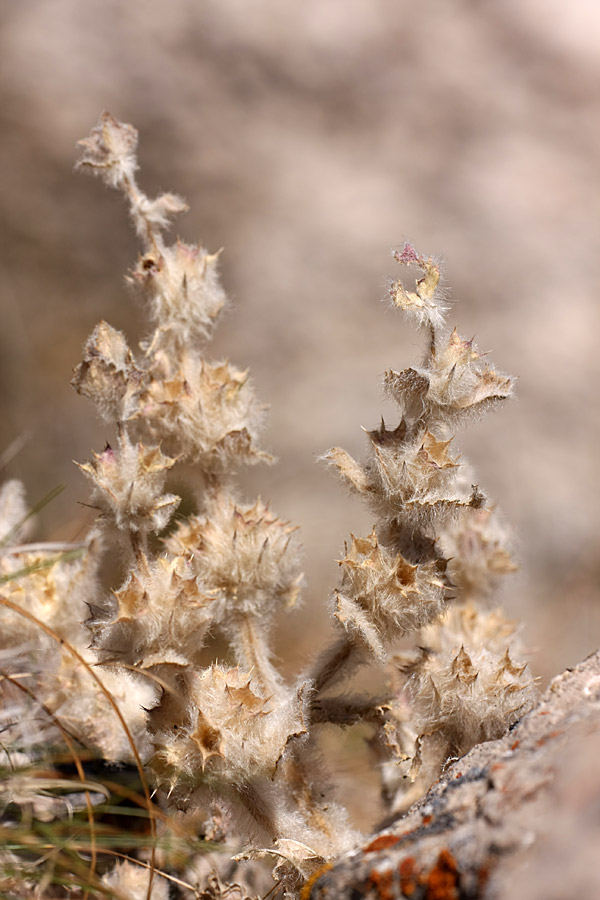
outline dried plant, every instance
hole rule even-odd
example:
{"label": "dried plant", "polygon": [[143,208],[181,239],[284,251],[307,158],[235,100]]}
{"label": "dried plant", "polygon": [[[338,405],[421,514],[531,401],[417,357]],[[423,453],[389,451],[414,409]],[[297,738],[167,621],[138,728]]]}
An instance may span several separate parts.
{"label": "dried plant", "polygon": [[[85,543],[70,547],[22,543],[28,516],[21,485],[8,481],[0,495],[2,642],[7,693],[4,750],[12,771],[2,795],[3,820],[13,827],[10,809],[43,817],[42,784],[22,772],[45,758],[41,748],[67,740],[75,758],[90,752],[103,763],[136,767],[151,830],[145,850],[111,868],[98,848],[76,856],[90,865],[86,881],[76,869],[57,884],[36,859],[29,867],[22,848],[3,853],[0,886],[10,896],[101,896],[166,898],[168,877],[182,897],[247,897],[261,885],[255,860],[270,859],[281,896],[293,898],[315,871],[361,839],[335,795],[318,742],[322,724],[370,723],[389,809],[400,809],[428,787],[448,759],[501,734],[531,705],[533,680],[514,647],[514,626],[485,604],[495,577],[513,568],[494,511],[451,446],[454,429],[512,395],[513,379],[494,370],[471,342],[446,329],[438,265],[406,245],[395,260],[423,272],[413,292],[395,283],[391,300],[427,331],[427,348],[422,365],[385,375],[385,387],[400,409],[399,425],[368,431],[368,457],[362,464],[337,447],[325,456],[352,490],[363,496],[376,518],[370,535],[352,538],[341,562],[342,580],[331,601],[339,636],[298,679],[286,680],[274,665],[270,642],[274,616],[297,605],[303,580],[295,529],[259,499],[248,502],[235,485],[238,468],[273,460],[258,442],[264,411],[246,371],[205,357],[205,346],[227,302],[218,277],[218,254],[164,237],[172,218],[187,207],[175,194],[147,198],[136,182],[136,130],[105,113],[84,142],[79,165],[124,195],[143,250],[128,280],[146,309],[152,327],[137,349],[105,321],[94,328],[72,382],[77,391],[90,399],[114,434],[109,445],[79,467],[90,483],[99,518]],[[184,823],[188,835],[223,848],[210,875],[198,847],[177,863],[165,848],[167,831]],[[348,690],[348,678],[366,664],[386,668],[391,684],[388,698]],[[175,516],[180,500],[168,488],[169,473],[185,465],[197,512],[184,518]],[[94,829],[93,799],[104,795],[101,781],[90,785],[79,765],[79,807],[87,807],[90,836]],[[101,585],[105,563],[117,553],[126,575],[110,592]],[[215,635],[228,646],[228,663],[207,660]],[[28,723],[35,713],[48,724],[35,741]],[[51,816],[65,818],[54,798]],[[419,650],[405,649],[408,636]],[[165,877],[153,873],[160,861]]]}

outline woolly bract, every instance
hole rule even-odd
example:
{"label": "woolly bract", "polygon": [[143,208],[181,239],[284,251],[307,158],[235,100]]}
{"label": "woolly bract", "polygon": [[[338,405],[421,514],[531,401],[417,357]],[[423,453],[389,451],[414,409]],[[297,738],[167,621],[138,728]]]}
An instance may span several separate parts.
{"label": "woolly bract", "polygon": [[220,496],[207,507],[205,515],[192,517],[179,525],[165,543],[172,552],[186,552],[190,554],[192,568],[207,592],[215,599],[215,620],[226,625],[226,619],[240,615],[248,615],[267,620],[279,609],[293,607],[298,599],[302,574],[299,568],[297,543],[294,539],[295,527],[279,519],[260,499],[251,505],[236,503],[232,496]]}

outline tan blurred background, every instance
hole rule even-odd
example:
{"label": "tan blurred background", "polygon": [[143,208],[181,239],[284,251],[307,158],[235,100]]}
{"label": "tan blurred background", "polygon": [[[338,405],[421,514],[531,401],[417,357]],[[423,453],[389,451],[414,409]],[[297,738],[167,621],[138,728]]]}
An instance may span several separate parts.
{"label": "tan blurred background", "polygon": [[336,558],[349,531],[369,528],[369,516],[314,457],[336,443],[360,456],[364,438],[360,429],[393,412],[380,396],[379,377],[385,368],[409,366],[421,353],[417,333],[383,304],[388,278],[397,276],[388,249],[409,238],[420,251],[442,256],[457,323],[502,368],[519,376],[519,401],[467,430],[457,441],[477,467],[480,483],[498,502],[514,528],[522,570],[503,595],[509,611],[526,621],[525,637],[536,652],[534,666],[544,679],[597,647],[600,630],[598,472],[600,437],[598,340],[600,285],[600,8],[595,0],[422,0],[168,0],[7,0],[0,9],[0,204],[2,248],[0,366],[3,412],[0,421],[0,452],[21,435],[30,437],[5,474],[24,478],[32,502],[62,481],[69,487],[40,517],[38,535],[74,538],[87,527],[86,487],[73,465],[111,436],[67,383],[83,342],[101,316],[136,340],[143,334],[140,312],[127,296],[122,277],[137,252],[121,200],[94,180],[72,174],[75,141],[87,134],[103,107],[137,126],[141,136],[141,181],[147,190],[173,189],[188,198],[192,210],[176,224],[181,235],[215,249],[225,246],[221,273],[234,304],[210,351],[252,369],[259,394],[273,407],[265,442],[280,459],[278,467],[246,475],[245,490],[271,498],[277,512],[301,525],[308,577],[304,610],[279,629],[279,652],[296,668],[324,639],[326,599],[337,578]]}

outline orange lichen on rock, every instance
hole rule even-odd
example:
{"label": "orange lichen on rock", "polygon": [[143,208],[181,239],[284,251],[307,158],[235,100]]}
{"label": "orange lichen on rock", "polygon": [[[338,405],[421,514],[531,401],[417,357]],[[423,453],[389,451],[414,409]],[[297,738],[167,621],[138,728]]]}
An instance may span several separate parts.
{"label": "orange lichen on rock", "polygon": [[419,875],[417,871],[414,857],[407,857],[400,862],[398,869],[400,878],[400,887],[403,896],[407,898],[412,897],[420,881]]}
{"label": "orange lichen on rock", "polygon": [[563,734],[563,730],[559,730],[551,731],[548,735],[543,735],[536,743],[536,747],[540,747],[544,745],[547,741],[559,736]]}
{"label": "orange lichen on rock", "polygon": [[400,839],[398,836],[390,834],[385,834],[377,837],[363,849],[363,853],[368,853],[377,852],[381,850],[387,849],[397,844]]}
{"label": "orange lichen on rock", "polygon": [[376,896],[384,900],[397,900],[393,882],[394,878],[392,870],[388,870],[381,872],[377,870],[373,870],[369,877],[369,888],[375,888]]}
{"label": "orange lichen on rock", "polygon": [[458,900],[458,879],[459,875],[456,860],[449,850],[443,849],[440,853],[434,866],[429,873],[426,880],[426,900]]}

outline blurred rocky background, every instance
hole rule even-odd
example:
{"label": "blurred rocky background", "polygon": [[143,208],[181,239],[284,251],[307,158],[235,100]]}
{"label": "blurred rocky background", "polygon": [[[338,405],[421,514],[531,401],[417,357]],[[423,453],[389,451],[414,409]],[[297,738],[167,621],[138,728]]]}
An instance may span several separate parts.
{"label": "blurred rocky background", "polygon": [[1,392],[0,453],[16,440],[23,446],[4,464],[4,476],[24,478],[32,503],[62,481],[68,488],[38,518],[39,537],[81,538],[92,519],[85,484],[73,465],[110,438],[89,404],[68,386],[82,344],[100,317],[126,332],[133,343],[143,335],[143,317],[124,287],[123,275],[135,259],[136,246],[121,199],[96,181],[72,174],[76,140],[86,135],[104,108],[140,129],[141,181],[147,191],[174,190],[187,198],[192,210],[176,226],[184,239],[224,248],[221,274],[234,304],[209,352],[251,368],[259,395],[272,406],[265,444],[281,459],[277,467],[245,475],[244,490],[271,499],[276,511],[302,528],[307,578],[304,608],[281,623],[278,647],[286,666],[297,670],[327,636],[327,604],[345,537],[370,527],[369,516],[315,457],[335,444],[361,455],[365,427],[377,424],[382,411],[392,424],[395,413],[380,395],[380,374],[418,361],[422,344],[416,332],[384,303],[389,278],[399,274],[388,250],[408,239],[422,252],[441,256],[459,331],[475,340],[501,368],[519,376],[518,400],[468,429],[455,441],[476,466],[481,486],[495,499],[513,528],[521,570],[502,593],[509,614],[524,620],[536,670],[544,681],[597,647],[600,628],[598,487],[600,330],[600,9],[594,0],[425,0],[419,3],[385,0],[142,0],[9,0],[0,7],[0,238],[2,250],[0,352]]}

